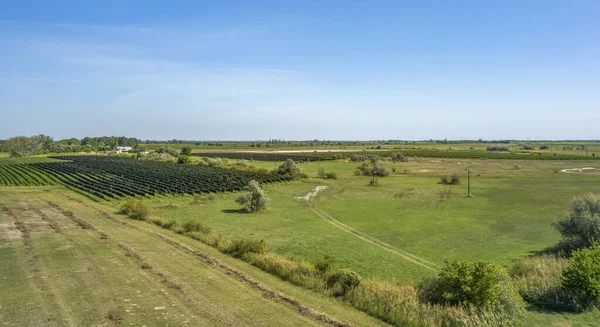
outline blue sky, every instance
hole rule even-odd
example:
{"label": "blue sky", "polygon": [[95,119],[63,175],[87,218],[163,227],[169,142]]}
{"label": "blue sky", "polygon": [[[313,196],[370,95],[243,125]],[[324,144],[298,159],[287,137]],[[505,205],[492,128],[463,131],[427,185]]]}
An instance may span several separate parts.
{"label": "blue sky", "polygon": [[125,135],[147,139],[244,140],[272,139],[467,139],[600,139],[600,1],[261,1],[105,1],[94,4],[89,1],[5,1],[0,4],[0,138],[43,133],[58,138],[109,135]]}

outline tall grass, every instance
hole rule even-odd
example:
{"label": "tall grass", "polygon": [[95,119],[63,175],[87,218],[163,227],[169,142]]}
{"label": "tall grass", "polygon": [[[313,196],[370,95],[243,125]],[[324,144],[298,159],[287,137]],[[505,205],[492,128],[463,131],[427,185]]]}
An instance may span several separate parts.
{"label": "tall grass", "polygon": [[577,302],[572,296],[562,285],[562,277],[565,270],[568,266],[568,260],[559,256],[551,255],[541,255],[543,256],[528,257],[517,260],[510,269],[509,272],[520,295],[530,304],[538,308],[555,310],[560,311],[574,311],[577,306]]}

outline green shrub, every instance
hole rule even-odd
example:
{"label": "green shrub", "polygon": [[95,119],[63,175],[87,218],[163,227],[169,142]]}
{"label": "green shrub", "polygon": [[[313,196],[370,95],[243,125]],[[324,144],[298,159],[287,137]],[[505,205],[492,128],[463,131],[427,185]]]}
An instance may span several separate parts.
{"label": "green shrub", "polygon": [[257,253],[262,254],[267,252],[265,241],[261,240],[238,239],[231,242],[230,246],[226,249],[224,249],[224,252],[238,258],[243,256],[248,253]]}
{"label": "green shrub", "polygon": [[326,173],[325,178],[326,179],[330,179],[337,180],[337,178],[338,178],[336,173],[334,172],[328,172],[330,173]]}
{"label": "green shrub", "polygon": [[282,175],[287,176],[293,179],[297,179],[302,178],[302,174],[300,168],[295,164],[294,160],[290,159],[288,159],[273,172],[279,175]]}
{"label": "green shrub", "polygon": [[570,260],[570,266],[564,271],[563,278],[563,287],[573,294],[574,298],[580,300],[582,310],[587,309],[591,307],[600,305],[600,245],[595,242],[588,248],[585,248],[574,251],[573,256]]}
{"label": "green shrub", "polygon": [[245,192],[236,199],[236,203],[241,204],[246,212],[255,212],[265,210],[269,199],[264,193],[258,182],[254,180],[251,180],[248,185],[245,189]]}
{"label": "green shrub", "polygon": [[345,269],[340,269],[332,272],[327,276],[326,283],[327,288],[331,290],[335,296],[342,296],[346,295],[349,291],[357,287],[360,283],[362,279],[360,275],[355,272]]}
{"label": "green shrub", "polygon": [[402,153],[392,153],[391,155],[391,159],[394,163],[399,162],[408,162],[408,158]]}
{"label": "green shrub", "polygon": [[180,154],[186,156],[190,156],[192,154],[192,150],[191,146],[185,146],[181,149]]}
{"label": "green shrub", "polygon": [[187,164],[192,162],[191,158],[189,156],[181,154],[177,158],[177,163],[182,164]]}
{"label": "green shrub", "polygon": [[149,217],[149,210],[145,203],[139,200],[133,199],[135,198],[130,198],[122,205],[120,209],[120,213],[127,215],[132,219],[141,220],[147,220]]}
{"label": "green shrub", "polygon": [[449,177],[447,176],[442,176],[439,183],[445,185],[456,185],[460,184],[460,177],[458,174],[454,173],[453,175]]}
{"label": "green shrub", "polygon": [[200,222],[189,220],[184,222],[181,226],[184,232],[189,233],[193,232],[208,233],[210,232],[210,228],[206,226]]}
{"label": "green shrub", "polygon": [[561,216],[554,224],[554,225],[562,235],[563,239],[558,246],[559,249],[563,249],[567,251],[590,246],[593,240],[600,240],[600,198],[592,194],[588,194],[583,196],[577,197],[573,200],[570,210]]}
{"label": "green shrub", "polygon": [[458,261],[447,262],[436,277],[426,278],[419,283],[419,295],[422,301],[434,304],[461,306],[467,307],[472,306],[479,309],[488,309],[504,311],[514,315],[520,315],[524,309],[524,304],[505,269],[497,265],[482,261],[472,262]]}

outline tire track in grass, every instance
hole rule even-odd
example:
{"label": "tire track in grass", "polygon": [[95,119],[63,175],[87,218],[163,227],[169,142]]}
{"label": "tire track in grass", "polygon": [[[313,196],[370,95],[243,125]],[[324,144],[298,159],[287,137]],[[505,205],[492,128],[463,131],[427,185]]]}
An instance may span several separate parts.
{"label": "tire track in grass", "polygon": [[351,325],[340,321],[335,318],[315,310],[303,304],[297,300],[289,296],[279,292],[274,291],[263,284],[245,275],[237,270],[222,263],[216,259],[204,253],[197,251],[186,245],[170,238],[164,235],[136,225],[121,219],[117,218],[105,211],[95,206],[85,203],[66,194],[62,194],[67,200],[78,203],[97,212],[101,216],[113,222],[141,232],[147,235],[157,239],[177,249],[192,255],[206,263],[219,269],[231,277],[236,279],[249,286],[262,292],[265,298],[280,302],[286,303],[296,308],[301,315],[308,317],[316,321],[335,327],[350,327]]}
{"label": "tire track in grass", "polygon": [[23,242],[28,258],[28,262],[29,272],[32,277],[32,282],[41,295],[43,302],[43,309],[46,321],[45,322],[47,326],[61,326],[66,323],[70,326],[74,326],[73,322],[69,319],[65,319],[67,315],[64,307],[40,273],[40,263],[39,256],[34,247],[30,229],[23,220],[8,207],[4,203],[0,201],[0,208],[13,222],[16,228],[20,231]]}
{"label": "tire track in grass", "polygon": [[319,202],[324,198],[330,198],[335,195],[340,193],[342,189],[338,185],[327,184],[334,190],[324,194],[322,193],[315,196],[308,202],[308,206],[313,213],[324,219],[337,228],[347,233],[355,236],[371,244],[379,247],[387,251],[397,255],[408,261],[434,271],[437,271],[440,267],[440,265],[411,253],[393,246],[357,230],[343,223],[329,214],[319,207]]}

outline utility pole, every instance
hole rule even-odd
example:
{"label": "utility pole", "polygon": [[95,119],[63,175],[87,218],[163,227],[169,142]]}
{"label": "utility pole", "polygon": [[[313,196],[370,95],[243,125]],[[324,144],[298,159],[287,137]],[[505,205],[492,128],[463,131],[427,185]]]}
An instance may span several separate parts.
{"label": "utility pole", "polygon": [[467,168],[468,180],[468,197],[471,197],[471,177],[470,170],[471,169]]}

